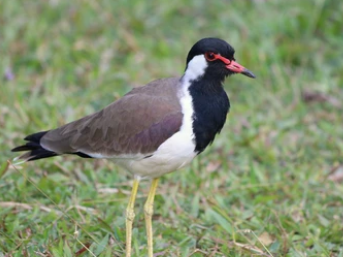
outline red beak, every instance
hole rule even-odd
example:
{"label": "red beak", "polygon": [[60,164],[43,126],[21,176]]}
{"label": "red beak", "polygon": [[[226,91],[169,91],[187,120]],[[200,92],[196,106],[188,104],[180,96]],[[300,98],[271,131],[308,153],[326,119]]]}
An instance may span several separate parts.
{"label": "red beak", "polygon": [[227,66],[226,64],[226,68],[236,73],[240,73],[249,77],[254,78],[256,77],[253,73],[238,63],[234,61],[231,61]]}

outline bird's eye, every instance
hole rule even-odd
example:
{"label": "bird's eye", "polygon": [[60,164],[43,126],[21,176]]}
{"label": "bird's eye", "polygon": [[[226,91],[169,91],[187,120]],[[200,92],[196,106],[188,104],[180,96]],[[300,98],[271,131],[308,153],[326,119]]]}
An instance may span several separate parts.
{"label": "bird's eye", "polygon": [[217,60],[216,59],[216,55],[212,52],[206,52],[205,55],[206,60],[211,61]]}

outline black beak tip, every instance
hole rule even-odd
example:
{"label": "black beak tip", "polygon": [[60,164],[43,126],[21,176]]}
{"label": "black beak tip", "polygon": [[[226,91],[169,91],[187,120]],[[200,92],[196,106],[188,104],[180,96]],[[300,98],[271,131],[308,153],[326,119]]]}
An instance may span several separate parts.
{"label": "black beak tip", "polygon": [[256,77],[250,70],[246,69],[241,72],[241,73],[246,76],[252,78],[256,78]]}

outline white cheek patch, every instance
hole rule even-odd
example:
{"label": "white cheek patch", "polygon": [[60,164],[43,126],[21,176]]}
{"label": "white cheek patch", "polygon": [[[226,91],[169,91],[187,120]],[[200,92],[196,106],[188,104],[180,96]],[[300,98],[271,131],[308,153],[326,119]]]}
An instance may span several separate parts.
{"label": "white cheek patch", "polygon": [[193,58],[190,62],[189,62],[183,78],[184,81],[190,81],[195,80],[200,77],[203,76],[208,65],[204,55],[198,55],[194,57]]}

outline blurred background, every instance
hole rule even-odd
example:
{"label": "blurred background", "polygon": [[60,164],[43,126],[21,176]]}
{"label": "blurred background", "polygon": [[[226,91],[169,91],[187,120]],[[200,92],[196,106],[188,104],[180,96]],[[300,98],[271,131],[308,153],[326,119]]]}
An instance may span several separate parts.
{"label": "blurred background", "polygon": [[[172,1],[110,0],[92,1],[88,0],[12,1],[0,0],[0,253],[9,256],[121,256],[125,245],[125,211],[131,184],[131,176],[110,162],[101,160],[86,160],[68,156],[42,160],[14,167],[7,162],[16,156],[9,150],[23,142],[22,138],[28,134],[56,127],[101,109],[133,88],[158,78],[182,75],[188,51],[197,40],[207,36],[219,37],[230,43],[236,50],[235,59],[257,75],[255,81],[236,74],[224,83],[232,104],[225,127],[212,146],[196,159],[191,166],[163,177],[155,202],[154,231],[156,256],[343,256],[342,236],[343,226],[343,115],[343,17],[343,1],[328,0],[298,1],[255,0],[229,1]],[[134,256],[147,256],[143,209],[149,181],[142,183],[136,205],[137,214],[134,226]]]}

